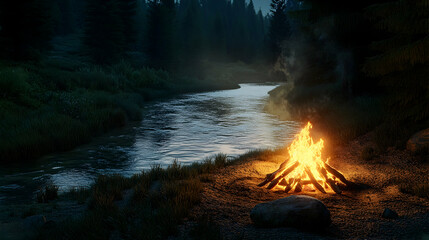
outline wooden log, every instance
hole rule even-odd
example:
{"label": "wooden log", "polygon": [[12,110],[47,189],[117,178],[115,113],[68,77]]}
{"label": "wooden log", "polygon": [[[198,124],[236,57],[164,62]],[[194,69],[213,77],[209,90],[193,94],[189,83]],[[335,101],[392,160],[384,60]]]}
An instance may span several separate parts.
{"label": "wooden log", "polygon": [[261,187],[272,181],[275,178],[284,171],[289,160],[290,159],[286,159],[280,166],[277,170],[272,173],[266,175],[266,178],[260,183],[257,186]]}
{"label": "wooden log", "polygon": [[284,171],[280,176],[276,178],[268,185],[267,189],[271,189],[275,187],[279,182],[281,179],[285,177],[297,167],[298,167],[300,163],[299,162],[295,162],[295,163]]}
{"label": "wooden log", "polygon": [[296,182],[295,183],[295,178],[294,180],[293,178],[289,180],[288,184],[285,189],[285,193],[288,193],[291,189],[292,191],[292,189]]}
{"label": "wooden log", "polygon": [[351,185],[351,182],[350,182],[339,172],[335,169],[330,166],[326,163],[324,163],[324,165],[327,171],[329,172],[339,179],[345,184],[347,185]]}
{"label": "wooden log", "polygon": [[287,186],[288,184],[288,183],[284,177],[279,183],[280,186]]}
{"label": "wooden log", "polygon": [[327,193],[326,192],[320,184],[318,183],[310,169],[309,170],[306,166],[305,169],[305,170],[312,183],[316,188],[317,189],[321,192],[323,193]]}
{"label": "wooden log", "polygon": [[341,194],[342,192],[336,184],[334,180],[328,177],[326,169],[322,167],[321,167],[319,168],[318,169],[319,173],[325,178],[325,183],[327,183],[334,192],[338,194]]}
{"label": "wooden log", "polygon": [[339,194],[343,193],[342,192],[336,184],[334,180],[329,178],[328,177],[327,182],[328,184],[335,193]]}
{"label": "wooden log", "polygon": [[298,178],[296,186],[294,191],[297,192],[301,192],[302,190],[301,180],[299,179]]}

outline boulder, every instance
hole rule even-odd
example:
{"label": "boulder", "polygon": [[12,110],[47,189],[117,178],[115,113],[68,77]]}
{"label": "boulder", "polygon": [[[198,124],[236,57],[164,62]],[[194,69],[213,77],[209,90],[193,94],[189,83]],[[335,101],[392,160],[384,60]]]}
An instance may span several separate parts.
{"label": "boulder", "polygon": [[322,202],[315,198],[303,195],[296,195],[288,197],[269,202],[258,204],[251,210],[250,217],[255,225],[263,227],[293,227],[311,230],[321,230],[327,227],[331,224],[330,212]]}
{"label": "boulder", "polygon": [[422,151],[428,150],[429,148],[429,128],[418,132],[415,134],[408,140],[407,145],[407,149],[412,152],[415,153]]}

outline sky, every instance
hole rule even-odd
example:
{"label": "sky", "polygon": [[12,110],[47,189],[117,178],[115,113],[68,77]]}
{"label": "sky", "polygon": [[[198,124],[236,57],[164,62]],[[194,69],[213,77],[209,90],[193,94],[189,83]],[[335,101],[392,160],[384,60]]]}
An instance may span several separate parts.
{"label": "sky", "polygon": [[271,0],[253,0],[256,12],[257,10],[258,12],[260,8],[261,9],[264,16],[268,13],[269,13]]}

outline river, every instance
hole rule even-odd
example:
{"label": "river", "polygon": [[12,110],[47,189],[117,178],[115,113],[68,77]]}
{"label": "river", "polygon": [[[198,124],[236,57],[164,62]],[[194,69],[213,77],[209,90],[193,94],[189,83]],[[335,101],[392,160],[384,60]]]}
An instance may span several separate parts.
{"label": "river", "polygon": [[274,148],[283,146],[291,140],[300,127],[299,123],[291,121],[283,121],[270,114],[264,112],[264,105],[269,97],[268,92],[279,85],[273,84],[241,84],[239,89],[179,95],[173,98],[155,101],[145,104],[143,120],[95,139],[91,143],[67,152],[52,154],[44,157],[31,166],[15,168],[0,168],[0,204],[31,202],[38,188],[47,183],[52,183],[59,186],[61,191],[74,187],[90,185],[99,174],[118,174],[129,176],[156,165],[167,166],[172,163],[175,159],[184,165],[200,161],[214,154],[221,152],[234,157],[255,148]]}

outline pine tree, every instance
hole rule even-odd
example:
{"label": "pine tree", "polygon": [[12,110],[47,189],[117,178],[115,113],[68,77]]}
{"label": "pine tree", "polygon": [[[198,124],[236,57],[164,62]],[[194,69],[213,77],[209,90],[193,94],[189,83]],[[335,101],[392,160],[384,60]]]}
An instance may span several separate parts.
{"label": "pine tree", "polygon": [[387,33],[388,38],[373,42],[371,46],[378,54],[368,59],[365,64],[363,69],[370,76],[379,80],[388,92],[387,103],[392,117],[389,121],[406,122],[412,125],[412,123],[429,123],[429,86],[428,82],[429,70],[429,32],[428,28],[429,10],[429,5],[428,0],[401,0],[393,2],[375,5],[368,8],[366,13],[374,23],[375,27]]}
{"label": "pine tree", "polygon": [[25,60],[38,58],[43,51],[49,48],[53,28],[51,16],[51,0],[27,0],[23,1],[0,1],[0,55],[5,58],[17,60]]}
{"label": "pine tree", "polygon": [[94,62],[102,64],[118,61],[123,55],[125,43],[125,38],[123,34],[122,22],[119,3],[115,0],[88,0],[87,5],[87,13],[85,29],[84,41],[88,55],[92,58]]}
{"label": "pine tree", "polygon": [[147,40],[146,53],[149,59],[149,63],[152,67],[170,70],[174,70],[174,64],[176,61],[176,56],[174,40],[175,32],[175,20],[176,8],[174,0],[152,0],[148,2],[147,36]]}
{"label": "pine tree", "polygon": [[286,12],[286,0],[272,0],[271,7],[271,17],[269,31],[269,43],[272,55],[271,60],[276,61],[278,57],[281,52],[281,46],[283,41],[288,37],[290,33],[288,20]]}
{"label": "pine tree", "polygon": [[202,51],[202,43],[203,39],[202,34],[202,28],[201,23],[202,19],[201,12],[201,7],[198,0],[190,0],[183,20],[182,21],[181,31],[180,34],[182,35],[183,43],[183,54],[185,58],[185,62],[189,64],[196,62],[194,61],[199,61],[200,55]]}
{"label": "pine tree", "polygon": [[137,39],[137,32],[135,18],[137,11],[137,0],[118,0],[119,12],[121,18],[122,24],[121,22],[122,33],[124,37],[125,43],[125,49],[130,50],[134,44]]}

